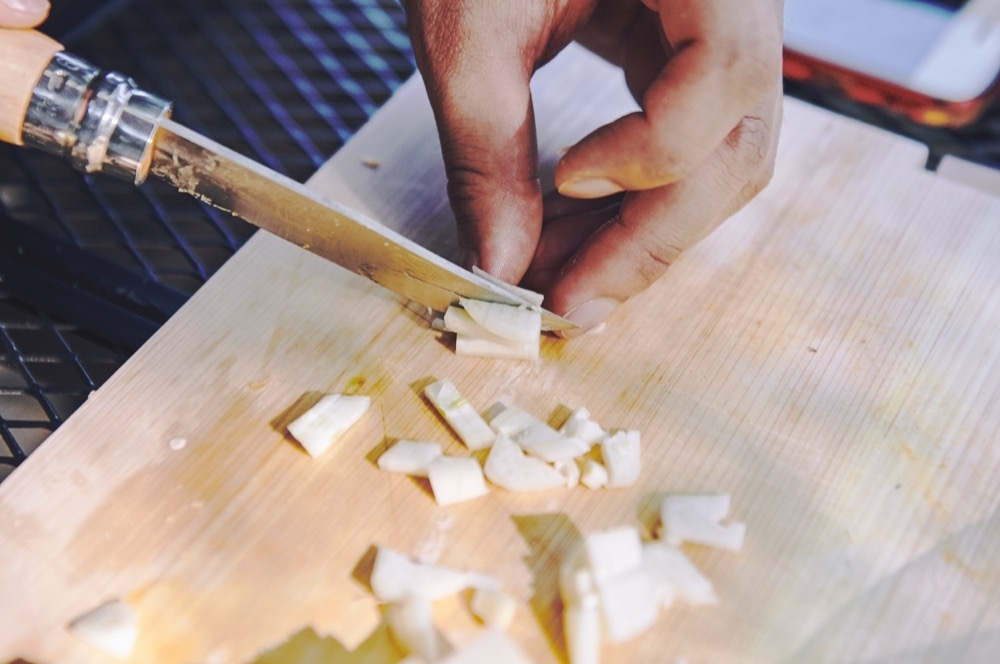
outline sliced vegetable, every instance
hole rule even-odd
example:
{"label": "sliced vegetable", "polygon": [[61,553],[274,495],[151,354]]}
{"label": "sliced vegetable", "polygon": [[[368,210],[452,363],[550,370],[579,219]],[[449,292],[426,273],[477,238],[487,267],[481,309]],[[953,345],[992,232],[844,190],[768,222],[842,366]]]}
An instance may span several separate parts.
{"label": "sliced vegetable", "polygon": [[572,412],[570,416],[560,428],[560,432],[566,436],[578,439],[591,446],[600,442],[607,434],[603,428],[596,422],[590,419],[590,412],[584,407],[580,407]]}
{"label": "sliced vegetable", "polygon": [[464,356],[492,357],[506,359],[535,359],[539,356],[540,342],[540,334],[525,341],[514,341],[499,335],[484,327],[474,320],[466,310],[456,306],[450,306],[443,319],[444,330],[456,333],[456,354]]}
{"label": "sliced vegetable", "polygon": [[484,623],[486,627],[501,631],[507,631],[515,616],[517,605],[516,601],[508,595],[498,590],[484,589],[476,589],[473,594],[470,605],[471,612]]}
{"label": "sliced vegetable", "polygon": [[637,430],[620,430],[610,435],[601,442],[601,452],[609,477],[607,487],[625,487],[630,486],[636,482],[641,470],[641,456],[640,435]]}
{"label": "sliced vegetable", "polygon": [[552,463],[566,462],[575,464],[574,460],[589,452],[590,446],[575,438],[567,437],[557,433],[556,437],[536,437],[537,431],[531,431],[528,435],[522,434],[514,439],[527,453]]}
{"label": "sliced vegetable", "polygon": [[592,533],[585,538],[583,548],[586,562],[597,584],[640,566],[642,559],[642,541],[637,527],[625,526]]}
{"label": "sliced vegetable", "polygon": [[542,460],[526,455],[523,450],[506,435],[499,433],[485,462],[484,471],[486,478],[492,483],[502,488],[512,491],[537,491],[565,486],[566,480],[557,470]]}
{"label": "sliced vegetable", "polygon": [[327,394],[323,397],[311,408],[288,425],[288,430],[312,457],[317,457],[325,451],[366,413],[371,403],[370,397],[362,395]]}
{"label": "sliced vegetable", "polygon": [[[643,555],[641,566],[645,571],[652,591],[658,602],[664,608],[670,608],[678,597],[678,592],[670,573],[672,563],[668,560],[664,560],[665,554],[658,550],[660,544],[666,544],[661,542],[643,542]],[[699,595],[698,592],[705,592],[703,587],[701,591],[693,592],[693,596],[704,598],[708,595]],[[708,592],[711,592],[711,584],[709,584]]]}
{"label": "sliced vegetable", "polygon": [[661,606],[661,599],[656,592],[648,571],[642,566],[638,564],[628,570],[596,582],[600,601],[600,611],[604,638],[611,643],[620,643],[631,639],[648,630],[656,622]]}
{"label": "sliced vegetable", "polygon": [[597,489],[607,485],[609,478],[608,472],[604,465],[592,459],[588,459],[584,463],[582,470],[581,469],[580,483],[590,489]]}
{"label": "sliced vegetable", "polygon": [[442,664],[530,664],[531,660],[527,656],[505,633],[499,631],[487,629],[476,640],[441,660]]}
{"label": "sliced vegetable", "polygon": [[580,483],[581,474],[581,470],[576,460],[571,459],[567,461],[560,461],[553,463],[553,468],[565,478],[567,488],[572,488],[576,486]]}
{"label": "sliced vegetable", "polygon": [[425,389],[425,394],[438,411],[469,449],[473,451],[488,448],[493,442],[496,434],[449,380],[443,379],[429,385]]}
{"label": "sliced vegetable", "polygon": [[419,477],[426,477],[429,464],[442,455],[442,449],[438,443],[421,441],[400,440],[378,457],[377,464],[381,470]]}
{"label": "sliced vegetable", "polygon": [[138,617],[134,609],[122,600],[116,599],[107,602],[91,610],[72,621],[68,626],[68,630],[72,635],[104,653],[118,659],[128,659],[139,636]]}
{"label": "sliced vegetable", "polygon": [[501,403],[495,403],[490,409],[489,427],[496,432],[504,434],[511,438],[524,431],[533,427],[546,426],[543,421],[516,405],[505,405]]}
{"label": "sliced vegetable", "polygon": [[397,551],[383,547],[378,547],[370,580],[373,593],[378,600],[385,602],[399,602],[414,598],[432,602],[438,599],[460,592],[468,588],[480,588],[499,589],[500,585],[496,579],[487,575],[456,570],[437,565],[420,563]]}
{"label": "sliced vegetable", "polygon": [[600,650],[602,643],[602,627],[598,596],[595,592],[582,602],[565,606],[563,616],[564,632],[569,660],[572,664],[598,664],[600,660]]}
{"label": "sliced vegetable", "polygon": [[589,566],[582,541],[572,548],[570,552],[561,562],[559,572],[559,587],[561,596],[565,604],[579,604],[589,597],[597,602],[596,587],[592,572]]}
{"label": "sliced vegetable", "polygon": [[483,496],[489,492],[484,479],[483,471],[476,459],[469,457],[458,457],[442,455],[433,460],[427,467],[427,474],[437,505],[445,506]]}
{"label": "sliced vegetable", "polygon": [[390,636],[399,649],[406,655],[414,655],[428,662],[436,662],[451,651],[450,646],[434,624],[431,603],[425,599],[417,598],[409,598],[397,603],[391,604],[386,611],[385,617]]}
{"label": "sliced vegetable", "polygon": [[456,338],[456,354],[461,356],[493,358],[498,359],[520,359],[529,360],[538,358],[540,350],[540,337],[531,342],[494,341],[462,334],[458,334]]}
{"label": "sliced vegetable", "polygon": [[632,638],[648,629],[655,621],[661,605],[660,597],[642,561],[643,547],[638,529],[631,527],[619,527],[589,534],[578,547],[566,557],[560,567],[560,591],[564,605],[564,624],[570,661],[574,664],[582,662],[598,662],[601,639],[616,643]]}
{"label": "sliced vegetable", "polygon": [[[643,544],[643,566],[657,585],[665,584],[673,588],[678,599],[694,605],[705,605],[716,604],[718,600],[711,582],[684,554],[681,550],[663,541],[656,541]],[[663,604],[668,604],[670,597],[666,594],[663,599]]]}
{"label": "sliced vegetable", "polygon": [[590,446],[575,438],[567,437],[546,423],[517,406],[509,406],[490,419],[489,424],[496,432],[505,434],[525,451],[532,455],[549,462],[569,461],[589,452]]}
{"label": "sliced vegetable", "polygon": [[509,341],[525,343],[537,340],[541,332],[541,312],[536,308],[509,305],[465,298],[460,298],[460,304],[473,320],[491,333]]}
{"label": "sliced vegetable", "polygon": [[676,545],[686,542],[701,544],[730,551],[738,551],[742,548],[745,535],[745,524],[741,522],[723,524],[719,523],[728,516],[730,508],[730,496],[723,494],[702,494],[700,495],[674,495],[666,497],[661,506],[661,517],[663,529],[662,537],[669,543]]}
{"label": "sliced vegetable", "polygon": [[452,305],[446,311],[443,319],[446,330],[466,337],[510,344],[510,340],[495,334],[483,327],[472,318],[466,310],[458,306]]}

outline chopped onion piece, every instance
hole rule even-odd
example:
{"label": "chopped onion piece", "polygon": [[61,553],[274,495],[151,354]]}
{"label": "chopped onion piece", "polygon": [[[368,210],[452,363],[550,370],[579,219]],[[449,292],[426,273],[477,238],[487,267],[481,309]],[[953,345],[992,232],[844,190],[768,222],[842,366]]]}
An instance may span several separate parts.
{"label": "chopped onion piece", "polygon": [[416,562],[403,554],[389,548],[379,547],[376,554],[370,582],[375,598],[384,602],[398,602],[413,598],[422,599],[430,602],[462,591],[468,588],[480,588],[499,589],[500,585],[496,579],[487,575],[460,571],[437,565]]}
{"label": "chopped onion piece", "polygon": [[549,462],[569,461],[589,452],[590,446],[577,439],[567,437],[538,418],[517,406],[508,406],[494,413],[489,422],[490,427],[495,431],[506,435],[528,453]]}
{"label": "chopped onion piece", "polygon": [[590,446],[577,438],[567,437],[560,434],[555,437],[536,441],[519,437],[514,440],[526,451],[536,457],[555,464],[560,463],[576,465],[574,460],[589,452]]}
{"label": "chopped onion piece", "polygon": [[592,459],[585,460],[581,473],[580,483],[590,489],[597,489],[606,486],[609,479],[608,472],[604,465]]}
{"label": "chopped onion piece", "polygon": [[590,412],[584,407],[580,407],[573,412],[560,428],[560,432],[565,436],[578,439],[591,446],[600,442],[607,434],[601,426],[596,422],[590,419]]}
{"label": "chopped onion piece", "polygon": [[571,664],[596,664],[600,658],[601,634],[600,602],[591,570],[588,564],[583,542],[574,547],[561,563],[559,571],[559,589],[563,604],[563,622],[567,653]]}
{"label": "chopped onion piece", "polygon": [[477,460],[470,457],[457,457],[442,455],[433,460],[427,467],[427,474],[437,505],[445,506],[480,497],[487,494],[489,490],[485,482],[482,469]]}
{"label": "chopped onion piece", "polygon": [[482,357],[500,359],[520,359],[529,360],[538,358],[540,351],[540,337],[530,342],[493,341],[489,339],[474,337],[459,333],[456,338],[456,354],[461,356],[474,357]]}
{"label": "chopped onion piece", "polygon": [[563,612],[564,632],[568,657],[571,664],[598,664],[600,660],[601,636],[602,636],[601,617],[597,595],[593,594],[592,601],[566,605]]}
{"label": "chopped onion piece", "polygon": [[506,631],[512,622],[516,613],[517,603],[512,597],[500,591],[487,589],[476,589],[473,594],[470,605],[472,613],[484,623],[489,628],[501,631]]}
{"label": "chopped onion piece", "polygon": [[384,471],[404,474],[419,477],[426,477],[429,464],[436,459],[442,456],[441,446],[437,443],[432,442],[405,440],[400,440],[378,457],[377,466]]}
{"label": "chopped onion piece", "polygon": [[499,433],[484,464],[484,470],[487,480],[500,487],[512,491],[536,491],[566,486],[566,480],[556,469],[539,459],[527,456],[521,448],[505,435]]}
{"label": "chopped onion piece", "polygon": [[661,605],[661,598],[656,592],[648,571],[643,566],[639,565],[615,576],[598,581],[597,584],[604,637],[611,643],[620,643],[631,639],[648,630],[657,619]]}
{"label": "chopped onion piece", "polygon": [[491,416],[488,424],[495,432],[504,434],[511,438],[524,431],[533,427],[546,426],[543,421],[516,405],[503,406],[500,402],[490,408]]}
{"label": "chopped onion piece", "polygon": [[661,506],[661,518],[663,526],[663,539],[676,546],[684,542],[696,543],[730,551],[738,551],[742,548],[745,535],[745,524],[739,521],[723,525],[719,522],[728,515],[730,507],[730,496],[725,494],[707,495],[675,495],[666,497]]}
{"label": "chopped onion piece", "polygon": [[327,394],[323,397],[311,408],[288,425],[288,430],[312,457],[317,457],[331,446],[333,442],[358,421],[367,411],[371,403],[370,397],[362,395]]}
{"label": "chopped onion piece", "polygon": [[456,306],[450,306],[446,312],[443,320],[445,329],[456,334],[456,354],[463,356],[489,357],[507,359],[535,359],[539,356],[540,344],[540,335],[536,335],[527,341],[513,341],[498,335],[483,327],[472,318],[466,310]]}
{"label": "chopped onion piece", "polygon": [[410,598],[389,606],[385,615],[387,626],[392,639],[405,655],[415,655],[428,662],[436,662],[452,650],[434,624],[431,603],[425,599],[417,598]]}
{"label": "chopped onion piece", "polygon": [[425,394],[438,411],[469,449],[474,451],[487,448],[492,445],[495,433],[450,381],[443,379],[429,385],[425,388]]}
{"label": "chopped onion piece", "polygon": [[675,593],[676,598],[694,605],[707,605],[716,604],[718,600],[711,582],[684,554],[681,550],[663,541],[644,543],[643,548],[643,567],[654,581],[654,585],[660,587],[667,586],[673,588],[674,593],[665,592],[662,600],[664,605],[669,605]]}
{"label": "chopped onion piece", "polygon": [[511,343],[510,341],[491,332],[477,323],[469,314],[469,313],[460,307],[453,305],[446,310],[443,321],[446,330],[453,333],[469,337],[489,340],[497,342],[502,342]]}
{"label": "chopped onion piece", "polygon": [[457,650],[445,658],[439,661],[443,664],[530,664],[531,660],[527,656],[505,633],[496,630],[486,629],[484,634],[471,643]]}
{"label": "chopped onion piece", "polygon": [[482,415],[485,421],[488,423],[492,422],[497,416],[509,407],[504,401],[498,400],[485,410]]}
{"label": "chopped onion piece", "polygon": [[668,496],[664,499],[663,505],[669,505],[671,509],[691,514],[697,514],[703,519],[718,523],[729,515],[731,507],[731,496],[727,494],[675,494]]}
{"label": "chopped onion piece", "polygon": [[572,488],[576,486],[580,483],[581,471],[579,465],[574,459],[566,461],[558,461],[553,464],[553,468],[564,477],[568,488]]}
{"label": "chopped onion piece", "polygon": [[466,310],[473,320],[491,333],[510,341],[526,343],[536,340],[541,333],[541,314],[539,310],[526,307],[495,303],[465,298],[460,298],[460,305]]}
{"label": "chopped onion piece", "polygon": [[595,582],[599,584],[603,581],[640,566],[642,559],[642,543],[638,528],[625,526],[591,533],[584,540],[585,560],[593,575]]}
{"label": "chopped onion piece", "polygon": [[516,297],[524,300],[529,304],[537,307],[541,306],[544,300],[544,295],[534,291],[505,282],[474,265],[471,271],[478,276],[488,281],[492,284],[512,294]]}
{"label": "chopped onion piece", "polygon": [[68,631],[74,636],[106,654],[121,659],[128,659],[138,638],[138,618],[133,608],[123,601],[116,599],[107,602],[91,610],[72,621],[68,626]]}
{"label": "chopped onion piece", "polygon": [[639,476],[641,468],[641,457],[640,436],[637,430],[622,431],[616,432],[604,439],[601,443],[602,456],[609,475],[607,487],[625,487],[630,486],[636,482]]}
{"label": "chopped onion piece", "polygon": [[588,565],[585,551],[582,542],[574,547],[561,563],[559,571],[559,584],[560,594],[565,604],[579,604],[586,601],[597,602],[596,587],[591,569]]}

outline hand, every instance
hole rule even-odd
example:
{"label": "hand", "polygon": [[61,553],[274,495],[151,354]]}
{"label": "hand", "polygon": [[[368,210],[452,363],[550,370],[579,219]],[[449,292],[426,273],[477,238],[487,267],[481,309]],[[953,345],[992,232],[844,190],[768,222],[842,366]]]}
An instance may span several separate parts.
{"label": "hand", "polygon": [[47,0],[0,0],[0,27],[7,28],[31,28],[43,22],[49,13],[50,5]]}
{"label": "hand", "polygon": [[[405,0],[411,37],[436,118],[465,265],[475,264],[498,277],[544,292],[547,307],[588,329],[598,324],[620,303],[648,287],[686,250],[752,199],[770,181],[780,124],[782,0],[503,0]],[[642,109],[594,131],[563,155],[554,175],[559,194],[543,202],[539,184],[536,141],[529,87],[531,74],[574,39],[623,68],[628,86]]]}

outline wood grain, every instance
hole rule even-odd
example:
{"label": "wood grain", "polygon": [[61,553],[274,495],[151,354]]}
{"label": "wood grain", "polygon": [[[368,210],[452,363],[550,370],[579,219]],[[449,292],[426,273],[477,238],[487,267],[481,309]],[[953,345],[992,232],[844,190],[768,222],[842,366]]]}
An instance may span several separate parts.
{"label": "wood grain", "polygon": [[[734,517],[749,524],[742,554],[687,549],[716,585],[719,606],[664,611],[653,632],[604,652],[607,662],[991,662],[1000,648],[1000,408],[1000,200],[924,173],[920,146],[788,100],[778,170],[771,186],[750,206],[687,254],[655,286],[617,311],[606,332],[565,343],[547,339],[537,364],[458,358],[421,313],[375,285],[270,236],[260,233],[0,488],[0,661],[102,662],[63,630],[70,618],[111,596],[126,597],[138,610],[142,628],[134,662],[270,662],[323,653],[334,661],[396,661],[365,579],[373,546],[384,545],[497,575],[523,604],[511,634],[539,663],[564,660],[554,574],[562,553],[580,534],[625,523],[653,529],[658,500],[669,491],[725,491],[733,494]],[[437,439],[458,455],[463,449],[419,395],[427,380],[447,377],[481,410],[505,397],[545,417],[564,406],[586,405],[603,425],[642,430],[645,468],[638,486],[615,491],[561,490],[526,496],[497,491],[479,500],[439,510],[422,483],[378,471],[372,460],[393,438]],[[431,119],[419,80],[411,81],[310,183],[319,190],[371,214],[449,258],[456,252]],[[549,170],[559,149],[629,106],[617,75],[572,49],[540,72],[535,90],[544,164]],[[373,396],[374,409],[338,447],[314,461],[291,441],[282,427],[311,394],[351,390]],[[476,630],[461,597],[435,607],[443,631],[458,643]]]}
{"label": "wood grain", "polygon": [[0,120],[0,141],[21,145],[22,125],[35,87],[54,54],[63,50],[60,44],[39,32],[32,30],[19,30],[0,28]]}

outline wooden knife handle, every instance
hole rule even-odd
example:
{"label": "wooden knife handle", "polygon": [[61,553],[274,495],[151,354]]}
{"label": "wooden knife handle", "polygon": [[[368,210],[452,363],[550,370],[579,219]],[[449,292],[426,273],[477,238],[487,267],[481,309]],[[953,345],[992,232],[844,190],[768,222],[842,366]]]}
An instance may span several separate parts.
{"label": "wooden knife handle", "polygon": [[37,31],[28,30],[0,29],[0,140],[22,146],[22,129],[25,116],[35,87],[40,80],[44,71],[56,53],[64,50],[61,44]]}

